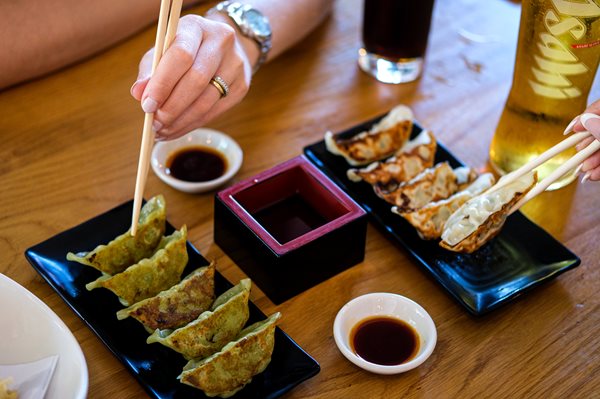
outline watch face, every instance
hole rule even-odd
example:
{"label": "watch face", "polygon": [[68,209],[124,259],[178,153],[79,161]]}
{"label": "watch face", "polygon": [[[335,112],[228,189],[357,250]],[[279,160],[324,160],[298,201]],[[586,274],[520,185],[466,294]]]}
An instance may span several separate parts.
{"label": "watch face", "polygon": [[266,37],[270,36],[271,30],[267,19],[259,12],[256,10],[252,9],[245,12],[244,16],[247,22],[252,29],[257,35],[262,37]]}

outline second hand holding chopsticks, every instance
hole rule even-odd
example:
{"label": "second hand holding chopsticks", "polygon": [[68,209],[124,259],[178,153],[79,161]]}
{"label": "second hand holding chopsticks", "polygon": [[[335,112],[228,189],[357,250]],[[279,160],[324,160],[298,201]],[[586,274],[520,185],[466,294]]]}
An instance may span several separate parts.
{"label": "second hand holding chopsticks", "polygon": [[[503,187],[516,180],[560,153],[574,146],[592,135],[587,131],[574,134],[570,137],[562,141],[519,168],[500,179],[498,183],[490,188],[485,194],[491,193],[502,187]],[[589,157],[600,149],[600,141],[594,140],[585,148],[572,157],[557,168],[541,181],[530,191],[511,209],[510,213],[513,213],[534,197],[545,191],[550,185],[567,173],[580,165]]]}
{"label": "second hand holding chopsticks", "polygon": [[[137,172],[133,206],[132,219],[130,231],[133,236],[136,234],[141,205],[149,167],[151,152],[155,137],[155,133],[152,128],[154,117],[154,113],[146,113],[144,121],[140,152]],[[160,12],[155,43],[155,50],[151,72],[151,76],[154,74],[162,56],[167,50],[173,41],[175,37],[182,6],[182,0],[161,0]]]}
{"label": "second hand holding chopsticks", "polygon": [[[517,210],[527,202],[547,189],[552,183],[560,178],[568,172],[574,169],[584,162],[589,157],[600,149],[600,143],[598,140],[594,140],[585,148],[580,151],[575,155],[557,168],[549,175],[541,181],[516,204],[511,211],[511,213]],[[581,132],[589,134],[588,132]]]}

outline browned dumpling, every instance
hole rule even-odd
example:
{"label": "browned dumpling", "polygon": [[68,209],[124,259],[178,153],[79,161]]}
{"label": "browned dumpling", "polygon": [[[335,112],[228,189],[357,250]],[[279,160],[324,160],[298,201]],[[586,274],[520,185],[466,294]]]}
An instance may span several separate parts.
{"label": "browned dumpling", "polygon": [[376,124],[367,132],[363,132],[349,139],[345,139],[335,136],[330,132],[325,133],[325,143],[328,150],[333,154],[343,156],[350,165],[356,166],[365,165],[388,157],[392,155],[404,145],[408,139],[412,131],[412,124],[413,116],[412,112],[408,107],[400,105],[392,109],[380,122]]}
{"label": "browned dumpling", "polygon": [[492,174],[486,173],[480,176],[465,189],[454,194],[448,198],[430,203],[415,211],[407,213],[399,213],[397,206],[392,208],[392,212],[399,214],[415,227],[420,237],[428,240],[440,238],[444,227],[445,223],[452,213],[457,210],[460,206],[470,199],[488,189],[493,185],[495,180]]}
{"label": "browned dumpling", "polygon": [[448,197],[458,191],[460,185],[467,182],[474,177],[471,168],[463,167],[453,170],[447,162],[436,164],[435,167],[427,169],[409,181],[396,185],[389,185],[385,186],[379,185],[374,186],[375,193],[381,198],[396,206],[399,213],[403,213],[412,212],[421,208],[431,202],[440,200]]}
{"label": "browned dumpling", "polygon": [[235,338],[249,318],[249,312],[248,301],[251,284],[250,279],[244,279],[238,284],[219,296],[209,310],[202,313],[199,317],[188,324],[177,329],[157,330],[147,338],[147,343],[160,343],[182,354],[186,359],[203,358],[217,352],[226,344]]}
{"label": "browned dumpling", "polygon": [[209,309],[215,298],[214,287],[214,275],[215,271],[214,262],[207,266],[198,268],[187,276],[179,283],[153,297],[140,301],[129,307],[117,312],[117,318],[121,320],[131,316],[143,324],[150,333],[157,329],[174,329],[182,326],[195,319],[203,312]]}
{"label": "browned dumpling", "polygon": [[400,182],[408,181],[426,169],[432,166],[434,161],[437,144],[435,138],[431,132],[427,131],[423,131],[414,139],[409,141],[393,156],[384,161],[372,163],[365,168],[357,169],[348,169],[347,174],[348,178],[354,182],[365,181],[370,184],[387,184],[391,181]]}
{"label": "browned dumpling", "polygon": [[533,188],[537,182],[537,172],[532,172],[495,191],[484,193],[469,200],[450,216],[445,225],[440,245],[444,248],[457,252],[472,253],[494,237],[499,233],[513,206]]}

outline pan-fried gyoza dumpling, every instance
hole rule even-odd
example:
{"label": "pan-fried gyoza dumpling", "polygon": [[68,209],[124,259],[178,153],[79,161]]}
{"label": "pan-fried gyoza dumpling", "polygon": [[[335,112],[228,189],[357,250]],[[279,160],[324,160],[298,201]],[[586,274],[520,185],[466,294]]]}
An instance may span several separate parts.
{"label": "pan-fried gyoza dumpling", "polygon": [[513,182],[492,192],[486,192],[469,200],[450,216],[445,225],[440,245],[445,248],[457,252],[472,253],[499,233],[511,209],[537,182],[537,172],[532,172]]}
{"label": "pan-fried gyoza dumpling", "polygon": [[327,150],[333,154],[343,156],[350,165],[356,166],[365,165],[391,156],[403,146],[409,137],[412,130],[413,113],[407,106],[399,105],[392,109],[380,122],[376,124],[367,132],[363,132],[348,139],[343,139],[335,136],[330,132],[325,133],[325,142]]}
{"label": "pan-fried gyoza dumpling", "polygon": [[228,290],[217,298],[209,311],[205,311],[195,320],[177,330],[157,330],[147,339],[147,343],[158,342],[182,354],[186,359],[203,358],[217,352],[227,343],[236,337],[248,319],[249,315],[248,301],[251,284],[250,279],[244,279],[237,285]]}
{"label": "pan-fried gyoza dumpling", "polygon": [[182,383],[201,389],[209,397],[218,396],[224,398],[232,396],[252,380],[252,377],[262,372],[270,362],[274,347],[274,336],[276,323],[281,316],[278,312],[263,321],[255,323],[243,330],[235,341],[227,344],[217,353],[205,359],[189,361],[185,366],[179,378]]}
{"label": "pan-fried gyoza dumpling", "polygon": [[400,182],[408,181],[420,173],[425,169],[433,165],[437,145],[435,138],[431,132],[424,130],[414,139],[407,142],[393,157],[381,162],[375,162],[362,169],[349,169],[346,174],[351,181],[358,182],[363,180],[372,185],[377,183],[386,184],[391,181]]}
{"label": "pan-fried gyoza dumpling", "polygon": [[458,191],[460,185],[468,182],[468,180],[474,178],[474,174],[470,168],[462,167],[453,170],[447,162],[436,164],[435,167],[427,169],[409,181],[397,185],[393,184],[383,185],[374,185],[374,191],[379,197],[396,206],[398,212],[405,213],[414,211],[433,201],[437,201],[448,197]]}
{"label": "pan-fried gyoza dumpling", "polygon": [[66,255],[68,260],[73,261],[96,268],[104,273],[112,275],[120,272],[143,259],[151,256],[165,232],[166,210],[164,197],[160,195],[149,200],[141,209],[136,236],[132,236],[129,230],[105,245],[100,245],[90,252],[74,254],[70,252]]}
{"label": "pan-fried gyoza dumpling", "polygon": [[495,179],[491,173],[485,173],[480,176],[465,189],[454,194],[448,198],[434,202],[432,202],[417,210],[409,213],[399,213],[397,207],[392,207],[392,212],[399,214],[415,227],[420,237],[427,240],[440,238],[446,221],[454,211],[467,201],[491,187],[494,183]]}
{"label": "pan-fried gyoza dumpling", "polygon": [[113,276],[105,275],[86,285],[87,290],[104,287],[110,290],[118,296],[123,305],[128,306],[144,299],[154,296],[160,292],[169,288],[179,282],[183,271],[188,261],[188,256],[186,247],[187,229],[185,225],[180,230],[167,237],[163,237],[156,251],[151,258],[144,259]]}
{"label": "pan-fried gyoza dumpling", "polygon": [[198,268],[187,276],[179,283],[153,297],[145,299],[117,312],[117,317],[120,321],[130,316],[141,322],[150,333],[157,329],[172,329],[180,327],[195,319],[203,312],[209,309],[215,298],[214,289],[214,276],[215,268],[213,262],[208,266]]}
{"label": "pan-fried gyoza dumpling", "polygon": [[460,167],[453,170],[456,176],[456,182],[458,187],[456,191],[461,191],[467,189],[476,179],[479,175],[475,169],[468,167]]}

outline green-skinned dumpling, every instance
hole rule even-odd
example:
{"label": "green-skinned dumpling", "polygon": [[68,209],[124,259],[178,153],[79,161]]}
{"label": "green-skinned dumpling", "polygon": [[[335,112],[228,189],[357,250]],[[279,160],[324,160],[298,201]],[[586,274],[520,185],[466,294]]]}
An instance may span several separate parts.
{"label": "green-skinned dumpling", "polygon": [[214,278],[215,268],[213,262],[208,266],[202,267],[197,269],[187,276],[178,284],[162,292],[155,296],[136,303],[130,307],[117,312],[117,317],[120,321],[130,316],[141,322],[150,333],[157,329],[172,329],[180,327],[195,319],[203,312],[209,309],[215,298],[214,289]]}
{"label": "green-skinned dumpling", "polygon": [[253,324],[242,331],[236,340],[226,345],[217,353],[205,359],[188,361],[179,378],[182,383],[201,389],[208,397],[219,396],[225,399],[235,394],[251,381],[252,377],[262,372],[270,362],[274,347],[274,334],[277,320],[281,317],[280,313],[275,313],[267,319]]}
{"label": "green-skinned dumpling", "polygon": [[248,300],[251,283],[250,279],[244,279],[237,285],[233,287],[218,297],[209,311],[202,313],[198,318],[187,325],[175,330],[157,330],[147,339],[147,343],[158,342],[180,353],[187,359],[206,357],[218,351],[227,343],[236,337],[249,318]]}
{"label": "green-skinned dumpling", "polygon": [[165,231],[166,215],[166,209],[164,197],[160,195],[149,200],[141,209],[136,236],[131,236],[129,230],[105,245],[100,245],[90,252],[84,252],[76,254],[70,252],[66,255],[68,260],[73,261],[96,268],[104,273],[111,275],[121,272],[127,268],[143,259],[151,256],[160,242]]}
{"label": "green-skinned dumpling", "polygon": [[186,247],[187,231],[185,224],[180,230],[167,237],[163,237],[156,251],[151,258],[144,259],[129,267],[124,271],[113,276],[105,275],[86,285],[87,290],[104,287],[110,290],[116,294],[124,305],[128,306],[144,299],[154,296],[160,292],[169,288],[178,283],[188,260],[188,256]]}

